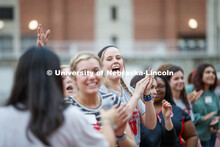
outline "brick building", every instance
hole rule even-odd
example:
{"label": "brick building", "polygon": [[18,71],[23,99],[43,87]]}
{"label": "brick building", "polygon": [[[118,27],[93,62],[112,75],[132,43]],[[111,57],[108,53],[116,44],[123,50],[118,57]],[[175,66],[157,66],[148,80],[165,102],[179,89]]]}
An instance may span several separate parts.
{"label": "brick building", "polygon": [[[206,48],[206,44],[205,40],[206,36],[206,0],[137,0],[56,0],[20,0],[19,3],[21,36],[25,39],[36,35],[36,31],[29,30],[28,25],[31,20],[36,20],[44,26],[44,28],[50,28],[52,32],[50,38],[52,40],[65,40],[79,42],[85,42],[85,45],[89,43],[88,47],[92,42],[94,48],[100,48],[108,44],[115,44],[123,49],[130,50],[139,49],[141,50],[158,49],[157,44],[159,44],[160,48],[164,46],[167,49],[177,50],[182,49],[191,50],[195,49],[202,50]],[[187,25],[190,18],[196,19],[198,23],[198,28],[192,29]],[[167,41],[171,42],[171,46],[167,46]],[[190,41],[192,46],[190,49]]]}
{"label": "brick building", "polygon": [[[36,30],[29,29],[30,21],[35,20],[43,25],[44,29],[51,29],[51,33],[49,45],[52,49],[56,50],[63,63],[67,64],[72,56],[77,52],[84,50],[89,50],[96,53],[103,47],[110,44],[114,44],[118,46],[126,60],[126,70],[133,69],[141,70],[149,65],[155,70],[161,63],[173,63],[182,67],[187,74],[199,64],[203,62],[207,62],[212,63],[216,68],[220,72],[220,0],[0,0],[0,80],[2,84],[0,86],[0,97],[5,98],[7,97],[12,86],[13,74],[19,55],[31,45],[36,45]],[[188,25],[191,18],[191,29]]]}

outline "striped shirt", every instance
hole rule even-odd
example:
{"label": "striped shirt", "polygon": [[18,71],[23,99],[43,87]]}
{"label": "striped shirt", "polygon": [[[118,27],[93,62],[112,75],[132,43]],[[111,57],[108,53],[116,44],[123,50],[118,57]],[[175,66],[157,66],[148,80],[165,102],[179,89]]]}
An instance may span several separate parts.
{"label": "striped shirt", "polygon": [[118,104],[119,106],[121,105],[121,101],[119,97],[117,95],[110,93],[105,94],[101,93],[100,94],[101,100],[100,105],[96,108],[87,108],[82,105],[73,97],[68,97],[63,100],[67,101],[65,102],[71,104],[77,107],[86,117],[90,123],[96,130],[100,130],[102,126],[101,118],[100,113],[99,114],[100,109],[105,108],[103,109],[108,109],[114,105]]}
{"label": "striped shirt", "polygon": [[[141,114],[142,116],[145,112],[145,106],[143,102],[142,102],[140,98],[136,107],[133,112],[132,116],[129,121],[130,128],[132,132],[134,138],[136,142],[136,146],[139,147],[141,134],[141,125],[140,127],[141,119]],[[111,93],[115,94],[120,98],[123,103],[128,103],[130,100],[131,96],[129,94],[121,84],[122,91],[122,95],[119,95],[116,91],[115,93],[114,89],[110,88],[111,89]],[[102,85],[99,91],[101,93],[109,93],[109,92],[108,88],[104,85]],[[133,94],[134,90],[132,87],[129,87],[129,89]]]}

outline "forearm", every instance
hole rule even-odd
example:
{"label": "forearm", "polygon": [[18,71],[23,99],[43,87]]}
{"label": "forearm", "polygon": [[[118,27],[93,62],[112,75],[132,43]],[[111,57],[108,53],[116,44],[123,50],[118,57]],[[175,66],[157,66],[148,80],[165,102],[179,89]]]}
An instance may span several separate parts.
{"label": "forearm", "polygon": [[188,147],[197,146],[198,142],[198,136],[193,136],[189,138],[186,140],[185,146]]}
{"label": "forearm", "polygon": [[[136,143],[133,137],[129,126],[127,122],[127,124],[125,130],[127,138],[126,136],[126,139],[122,140],[124,141],[118,142],[118,143],[120,147],[135,147],[136,145]],[[121,134],[120,136],[122,136]]]}
{"label": "forearm", "polygon": [[118,143],[120,147],[135,147],[136,145],[136,144],[133,138],[128,137],[123,141]]}
{"label": "forearm", "polygon": [[142,124],[148,129],[153,130],[156,126],[157,121],[156,120],[156,113],[153,105],[153,101],[151,100],[149,101],[145,101],[145,112],[142,116],[143,119],[140,120],[142,120]]}
{"label": "forearm", "polygon": [[115,142],[116,144],[115,139],[115,137],[114,132],[112,126],[108,121],[107,123],[105,123],[100,131],[100,133],[102,133],[105,137],[108,142],[110,147],[115,147]]}
{"label": "forearm", "polygon": [[164,133],[163,138],[161,146],[175,146],[177,137],[176,133],[175,128],[172,128],[172,129],[168,131],[169,130],[165,129],[165,135]]}
{"label": "forearm", "polygon": [[170,117],[168,118],[164,118],[165,122],[165,129],[169,131],[173,129],[173,124],[171,118]]}
{"label": "forearm", "polygon": [[128,114],[133,114],[134,110],[138,103],[139,99],[139,97],[138,97],[134,95],[133,95],[129,101],[127,105],[129,109],[127,110],[129,111]]}

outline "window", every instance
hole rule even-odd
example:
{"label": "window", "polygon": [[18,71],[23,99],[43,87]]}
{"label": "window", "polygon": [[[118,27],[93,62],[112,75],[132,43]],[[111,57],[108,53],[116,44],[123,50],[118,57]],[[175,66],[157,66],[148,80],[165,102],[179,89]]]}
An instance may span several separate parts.
{"label": "window", "polygon": [[13,8],[11,7],[0,7],[0,19],[3,20],[13,20]]}
{"label": "window", "polygon": [[35,45],[36,44],[36,40],[37,40],[36,36],[22,36],[21,41],[21,50],[24,51],[30,47],[31,46]]}
{"label": "window", "polygon": [[12,43],[13,45],[12,40],[12,36],[0,36],[0,51],[2,55],[8,54],[7,55],[12,53],[13,50]]}
{"label": "window", "polygon": [[114,5],[112,8],[111,6],[111,16],[112,20],[115,20],[113,21],[117,20],[117,9]]}
{"label": "window", "polygon": [[187,51],[205,51],[207,46],[206,41],[205,35],[203,34],[199,35],[179,35],[179,36],[178,40],[177,45],[180,50]]}

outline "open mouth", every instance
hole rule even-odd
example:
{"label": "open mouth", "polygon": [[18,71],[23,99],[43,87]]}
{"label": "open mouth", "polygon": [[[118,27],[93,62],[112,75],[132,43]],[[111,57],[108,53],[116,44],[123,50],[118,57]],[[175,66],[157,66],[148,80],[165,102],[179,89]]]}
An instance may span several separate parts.
{"label": "open mouth", "polygon": [[68,85],[66,88],[66,90],[69,90],[67,91],[72,90],[73,90],[73,86],[72,85]]}
{"label": "open mouth", "polygon": [[120,70],[120,68],[118,67],[113,67],[112,70],[114,72],[119,72]]}

